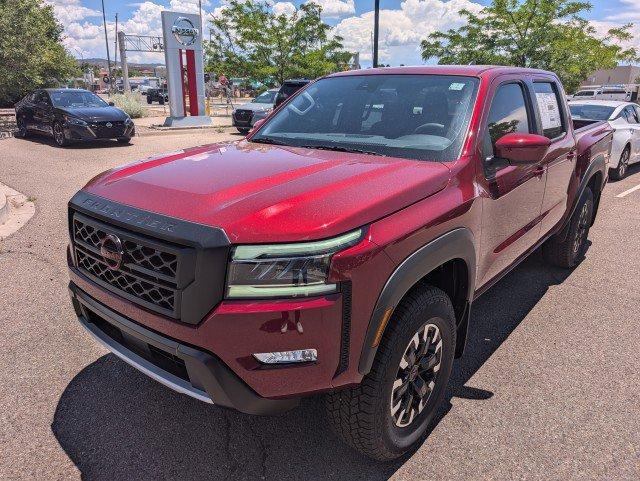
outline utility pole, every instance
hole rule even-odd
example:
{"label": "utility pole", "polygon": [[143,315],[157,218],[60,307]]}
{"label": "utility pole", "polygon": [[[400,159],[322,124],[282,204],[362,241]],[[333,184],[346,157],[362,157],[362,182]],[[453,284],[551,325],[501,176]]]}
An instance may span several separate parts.
{"label": "utility pole", "polygon": [[115,29],[114,50],[114,69],[116,73],[115,74],[117,77],[117,69],[118,47],[118,13],[116,13],[115,16]]}
{"label": "utility pole", "polygon": [[106,47],[108,73],[110,81],[109,84],[109,93],[113,92],[112,91],[113,85],[113,80],[111,68],[109,48],[108,38],[107,34],[106,17],[104,5],[104,0],[101,0],[103,17],[103,21]]}
{"label": "utility pole", "polygon": [[378,51],[379,29],[379,20],[380,0],[375,0],[374,28],[373,51],[373,66],[374,68],[378,67]]}

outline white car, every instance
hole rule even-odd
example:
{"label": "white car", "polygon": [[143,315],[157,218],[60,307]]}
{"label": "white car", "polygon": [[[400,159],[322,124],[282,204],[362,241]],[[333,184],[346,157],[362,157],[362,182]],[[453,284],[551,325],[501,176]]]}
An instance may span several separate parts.
{"label": "white car", "polygon": [[631,92],[623,88],[615,87],[605,87],[600,89],[586,89],[580,90],[571,96],[568,96],[569,100],[604,100],[625,101],[629,101],[631,97]]}
{"label": "white car", "polygon": [[636,162],[640,162],[640,105],[631,102],[596,100],[572,100],[569,104],[572,118],[578,120],[606,120],[614,129],[613,141],[611,151],[610,178],[617,180],[621,179],[626,175],[629,165]]}

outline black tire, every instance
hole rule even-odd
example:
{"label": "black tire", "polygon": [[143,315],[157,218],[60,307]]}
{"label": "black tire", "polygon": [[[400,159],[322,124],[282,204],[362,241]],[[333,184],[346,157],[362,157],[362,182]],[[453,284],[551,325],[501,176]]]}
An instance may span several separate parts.
{"label": "black tire", "polygon": [[147,104],[152,104],[153,100],[148,95],[146,100],[147,102]]}
{"label": "black tire", "polygon": [[165,101],[166,100],[162,97],[160,97],[158,101],[160,105],[164,105]]}
{"label": "black tire", "polygon": [[[424,288],[413,289],[397,307],[385,331],[370,373],[365,376],[360,385],[340,390],[326,395],[325,402],[329,423],[339,437],[350,446],[373,459],[384,461],[399,457],[422,441],[428,432],[428,428],[442,401],[452,368],[456,339],[455,315],[450,299],[442,290],[425,284]],[[418,377],[412,379],[413,369],[411,363],[405,370],[401,366],[401,361],[406,362],[406,355],[412,347],[414,335],[422,333],[425,326],[440,334],[438,372],[421,371],[422,367],[418,361]],[[435,383],[418,403],[426,402],[420,411],[411,407],[408,414],[403,406],[414,404],[404,397],[408,395],[414,403],[417,390],[414,386],[418,378],[424,387],[431,381]],[[404,384],[394,389],[394,383],[400,381],[405,374],[407,387],[403,396],[394,401],[402,389]],[[407,414],[411,417],[406,427],[399,424]],[[417,345],[414,352],[414,359],[418,358],[422,347]],[[393,413],[394,402],[398,416],[398,420]],[[432,355],[437,356],[438,347]]]}
{"label": "black tire", "polygon": [[238,132],[244,135],[248,134],[250,130],[251,129],[245,128],[243,128],[237,127]]}
{"label": "black tire", "polygon": [[30,134],[30,133],[27,127],[24,117],[18,117],[16,120],[17,128],[17,132],[16,136],[22,138],[28,138]]}
{"label": "black tire", "polygon": [[547,241],[543,247],[543,255],[546,261],[557,266],[567,268],[572,268],[576,266],[584,256],[587,246],[588,233],[593,219],[594,201],[594,197],[591,190],[588,186],[582,195],[570,220],[566,237],[563,241],[554,236]]}
{"label": "black tire", "polygon": [[627,145],[623,151],[619,160],[618,165],[615,169],[610,169],[609,174],[610,179],[615,180],[622,180],[626,175],[628,170],[630,155],[630,146]]}
{"label": "black tire", "polygon": [[120,144],[130,144],[131,140],[131,138],[129,137],[120,137],[122,138],[118,138],[117,141]]}
{"label": "black tire", "polygon": [[64,147],[70,144],[66,138],[64,134],[64,130],[60,122],[55,122],[53,125],[53,134],[54,140],[59,147]]}

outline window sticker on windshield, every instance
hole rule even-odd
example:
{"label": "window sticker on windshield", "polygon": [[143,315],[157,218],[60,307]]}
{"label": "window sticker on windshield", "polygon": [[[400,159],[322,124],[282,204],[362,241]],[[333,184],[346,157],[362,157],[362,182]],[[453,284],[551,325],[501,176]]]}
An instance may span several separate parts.
{"label": "window sticker on windshield", "polygon": [[536,97],[541,117],[543,130],[561,127],[561,119],[557,99],[555,93],[536,93]]}
{"label": "window sticker on windshield", "polygon": [[464,83],[453,83],[449,85],[449,90],[459,91],[463,89],[465,85]]}

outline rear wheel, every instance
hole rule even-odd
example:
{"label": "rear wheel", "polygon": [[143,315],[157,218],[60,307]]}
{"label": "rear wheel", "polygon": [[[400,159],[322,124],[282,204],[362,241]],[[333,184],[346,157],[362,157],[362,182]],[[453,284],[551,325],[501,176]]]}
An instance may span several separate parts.
{"label": "rear wheel", "polygon": [[397,308],[385,332],[370,373],[366,375],[360,385],[326,395],[326,405],[329,421],[333,429],[346,443],[369,457],[379,460],[389,460],[400,456],[416,445],[426,436],[428,428],[444,396],[453,363],[456,333],[455,316],[451,302],[444,292],[434,287],[426,286],[422,289],[410,292]]}
{"label": "rear wheel", "polygon": [[55,122],[53,125],[53,133],[54,139],[57,145],[61,147],[67,146],[70,142],[66,139],[62,125],[60,122]]}
{"label": "rear wheel", "polygon": [[594,197],[591,190],[588,186],[581,196],[577,206],[570,220],[568,231],[564,240],[560,241],[556,238],[552,238],[547,241],[543,247],[543,254],[546,260],[552,264],[560,267],[571,268],[575,267],[584,255],[587,247],[587,239],[589,230],[593,219]]}
{"label": "rear wheel", "polygon": [[611,169],[610,174],[610,178],[614,180],[620,180],[624,178],[627,172],[629,163],[630,155],[630,147],[626,146],[621,155],[618,165],[615,169]]}

